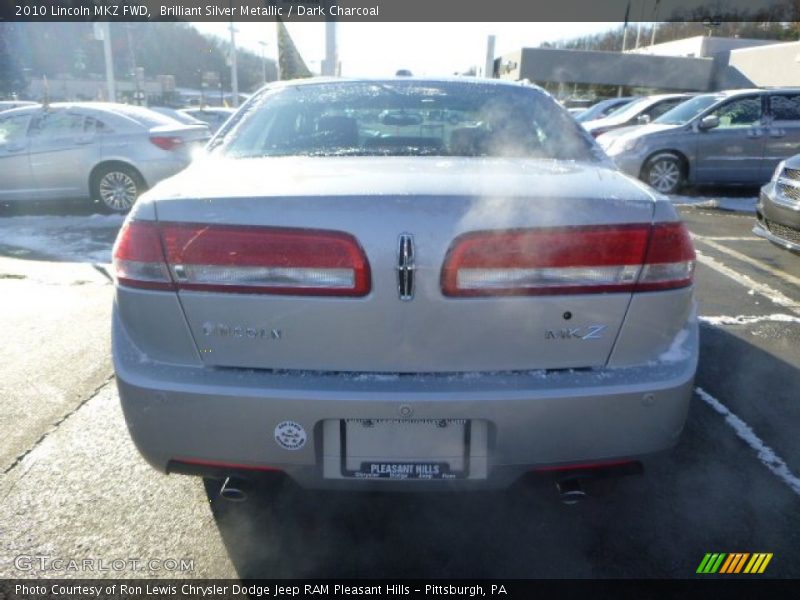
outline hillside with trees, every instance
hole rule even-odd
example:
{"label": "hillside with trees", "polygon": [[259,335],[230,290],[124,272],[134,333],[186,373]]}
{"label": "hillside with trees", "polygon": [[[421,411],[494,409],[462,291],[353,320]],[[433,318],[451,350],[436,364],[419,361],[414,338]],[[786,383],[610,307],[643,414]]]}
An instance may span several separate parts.
{"label": "hillside with trees", "polygon": [[[229,43],[216,37],[203,35],[188,24],[168,22],[110,23],[115,75],[118,80],[129,80],[134,77],[135,67],[143,67],[147,80],[162,75],[173,75],[177,86],[201,88],[203,72],[219,72],[224,89],[230,89]],[[92,23],[43,22],[31,23],[0,23],[0,97],[16,93],[24,96],[24,82],[44,76],[51,78],[84,78],[105,75],[103,43],[95,39]],[[263,82],[263,59],[256,54],[239,48],[237,52],[237,69],[240,92],[251,92]],[[275,61],[267,61],[267,81],[276,79]]]}

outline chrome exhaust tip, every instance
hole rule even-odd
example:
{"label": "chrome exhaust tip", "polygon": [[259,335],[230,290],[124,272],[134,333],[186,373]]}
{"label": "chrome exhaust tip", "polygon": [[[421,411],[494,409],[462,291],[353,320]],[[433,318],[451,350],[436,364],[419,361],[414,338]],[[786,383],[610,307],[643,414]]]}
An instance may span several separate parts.
{"label": "chrome exhaust tip", "polygon": [[579,480],[577,479],[565,479],[567,480],[558,481],[556,485],[559,495],[560,501],[566,505],[573,505],[577,504],[586,498],[587,494],[583,489]]}
{"label": "chrome exhaust tip", "polygon": [[220,489],[219,495],[224,499],[231,502],[243,502],[248,498],[246,493],[239,484],[239,482],[227,476]]}

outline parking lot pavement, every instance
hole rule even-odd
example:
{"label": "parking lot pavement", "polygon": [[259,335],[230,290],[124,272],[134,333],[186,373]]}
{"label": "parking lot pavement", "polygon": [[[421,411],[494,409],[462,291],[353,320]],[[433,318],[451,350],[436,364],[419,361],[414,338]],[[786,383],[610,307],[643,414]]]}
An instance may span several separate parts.
{"label": "parking lot pavement", "polygon": [[0,294],[3,309],[0,313],[0,329],[3,341],[0,383],[0,431],[0,471],[6,470],[30,449],[42,435],[75,409],[98,388],[108,381],[112,374],[110,359],[109,326],[113,289],[107,276],[90,264],[37,262],[0,256]]}
{"label": "parking lot pavement", "polygon": [[[188,576],[206,578],[222,578],[235,576],[221,543],[201,487],[193,478],[160,476],[141,460],[129,439],[112,381],[96,393],[31,450],[0,482],[0,577],[162,577]],[[40,557],[95,561],[93,571],[82,573],[44,570]],[[111,566],[121,559],[125,568],[117,570]]]}
{"label": "parking lot pavement", "polygon": [[[800,451],[797,391],[800,385],[800,288],[792,283],[800,274],[800,259],[750,235],[752,217],[688,206],[681,211],[694,235],[700,258],[696,280],[701,329],[701,361],[686,429],[674,451],[646,460],[644,477],[622,479],[576,506],[561,506],[549,479],[533,479],[501,493],[419,495],[304,493],[287,484],[254,494],[243,504],[224,503],[197,479],[156,474],[140,459],[127,436],[113,383],[74,387],[72,407],[58,422],[8,419],[17,429],[35,428],[20,459],[0,479],[0,576],[104,576],[110,573],[19,571],[17,557],[180,559],[192,561],[193,572],[120,570],[117,576],[274,577],[692,577],[705,552],[774,552],[765,576],[800,577],[800,511]],[[59,334],[67,344],[96,335],[107,343],[88,346],[67,364],[76,371],[88,364],[108,364],[107,319],[99,307],[111,287],[96,282],[87,301],[97,297],[96,319],[74,312]],[[25,310],[25,298],[51,294],[44,272],[66,273],[66,263],[14,261],[14,268],[28,279],[8,278],[0,282],[19,297],[14,310]],[[38,362],[37,385],[49,385],[69,370],[43,368],[53,357],[36,358],[46,347],[29,342],[30,364],[18,367],[27,372]],[[29,413],[41,410],[42,400],[33,396],[23,406]],[[27,330],[11,330],[15,337],[28,335]],[[54,307],[53,318],[64,314]]]}

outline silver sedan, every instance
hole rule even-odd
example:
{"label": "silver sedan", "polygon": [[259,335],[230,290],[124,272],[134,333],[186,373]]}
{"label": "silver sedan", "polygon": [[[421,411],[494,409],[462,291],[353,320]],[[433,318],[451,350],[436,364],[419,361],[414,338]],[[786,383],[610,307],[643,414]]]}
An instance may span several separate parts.
{"label": "silver sedan", "polygon": [[129,215],[115,244],[116,298],[113,313],[113,356],[120,396],[130,433],[145,459],[160,471],[233,479],[280,471],[306,487],[358,489],[470,489],[506,486],[530,470],[572,473],[621,465],[675,445],[684,425],[699,353],[693,298],[694,249],[671,203],[615,169],[586,132],[540,88],[502,82],[403,78],[386,80],[312,80],[271,85],[256,93],[210,142],[207,157],[145,194]]}
{"label": "silver sedan", "polygon": [[141,192],[159,181],[180,171],[190,163],[192,150],[211,137],[205,125],[185,125],[149,110],[133,106],[99,103],[57,103],[47,106],[36,105],[6,111],[0,114],[0,201],[23,201],[69,199],[83,199],[100,202],[101,208],[113,212],[127,212]]}

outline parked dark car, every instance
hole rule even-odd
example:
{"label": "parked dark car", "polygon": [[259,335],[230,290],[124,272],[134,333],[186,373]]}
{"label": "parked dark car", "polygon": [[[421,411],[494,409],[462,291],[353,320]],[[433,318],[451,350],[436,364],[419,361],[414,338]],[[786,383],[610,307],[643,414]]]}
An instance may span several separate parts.
{"label": "parked dark car", "polygon": [[761,190],[758,204],[756,208],[757,222],[753,230],[755,234],[767,239],[777,245],[795,252],[800,252],[800,153],[780,163],[776,169],[771,180]]}

